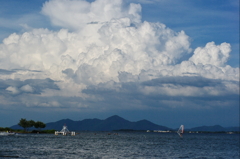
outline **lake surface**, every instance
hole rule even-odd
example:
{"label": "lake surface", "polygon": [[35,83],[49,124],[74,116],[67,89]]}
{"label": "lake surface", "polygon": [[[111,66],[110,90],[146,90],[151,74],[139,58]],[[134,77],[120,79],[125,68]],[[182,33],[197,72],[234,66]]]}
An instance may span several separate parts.
{"label": "lake surface", "polygon": [[32,158],[30,159],[39,158],[82,158],[97,159],[130,158],[140,158],[147,159],[151,158],[170,159],[183,158],[198,159],[239,159],[240,156],[239,151],[240,147],[239,138],[240,134],[184,134],[184,138],[180,138],[177,134],[173,133],[163,134],[165,133],[135,133],[128,133],[122,132],[117,135],[110,134],[109,136],[107,132],[86,132],[75,135],[77,136],[56,136],[52,134],[22,134],[14,136],[0,136],[0,158],[10,158],[1,156],[10,156],[18,158]]}

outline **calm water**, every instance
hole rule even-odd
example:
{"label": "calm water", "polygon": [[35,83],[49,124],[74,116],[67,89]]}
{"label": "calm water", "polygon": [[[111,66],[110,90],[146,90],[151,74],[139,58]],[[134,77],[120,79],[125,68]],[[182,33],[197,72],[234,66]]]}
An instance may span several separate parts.
{"label": "calm water", "polygon": [[239,159],[239,151],[240,147],[239,142],[239,135],[233,134],[184,134],[184,138],[181,138],[176,134],[148,133],[120,133],[117,135],[109,135],[103,132],[95,134],[90,132],[86,133],[81,133],[75,136],[56,136],[52,134],[38,134],[10,136],[0,136],[0,156],[9,156],[21,158],[91,158],[89,159],[114,158],[160,158],[173,159],[177,158],[204,159]]}

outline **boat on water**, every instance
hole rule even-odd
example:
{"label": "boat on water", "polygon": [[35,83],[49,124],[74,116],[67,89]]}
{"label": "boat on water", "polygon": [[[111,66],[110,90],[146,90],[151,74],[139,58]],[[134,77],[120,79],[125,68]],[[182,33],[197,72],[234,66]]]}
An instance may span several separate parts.
{"label": "boat on water", "polygon": [[70,135],[75,136],[76,133],[73,131],[71,132],[68,130],[66,125],[64,125],[62,130],[59,132],[60,131],[55,131],[55,135],[61,134],[65,136],[69,134],[72,134]]}
{"label": "boat on water", "polygon": [[184,129],[184,125],[181,125],[177,132],[180,137],[183,137]]}
{"label": "boat on water", "polygon": [[0,136],[9,136],[16,135],[16,133],[14,132],[10,132],[6,131],[8,132],[0,132]]}

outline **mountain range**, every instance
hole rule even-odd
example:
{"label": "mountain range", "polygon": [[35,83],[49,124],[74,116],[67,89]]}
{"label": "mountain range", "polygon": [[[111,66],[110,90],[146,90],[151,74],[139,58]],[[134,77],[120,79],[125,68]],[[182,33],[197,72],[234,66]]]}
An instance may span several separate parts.
{"label": "mountain range", "polygon": [[[155,124],[147,120],[141,120],[136,122],[132,122],[125,119],[116,115],[114,115],[104,120],[96,119],[86,119],[79,121],[74,121],[70,119],[64,119],[54,122],[46,123],[46,127],[43,129],[47,130],[52,129],[58,130],[60,131],[63,127],[63,125],[66,125],[70,131],[108,131],[125,129],[126,130],[164,130],[162,131],[171,130],[175,130],[168,127]],[[237,127],[225,128],[218,125],[214,125],[216,126],[205,126],[197,127],[189,129],[185,129],[188,131],[207,131],[211,132],[218,131],[239,131],[239,127]],[[16,129],[23,129],[19,125],[15,125],[9,128]]]}
{"label": "mountain range", "polygon": [[[74,121],[70,119],[64,119],[54,122],[46,123],[46,127],[43,129],[50,129],[61,130],[63,127],[63,125],[66,125],[70,131],[108,131],[124,129],[139,130],[171,130],[171,128],[166,127],[155,124],[147,120],[141,120],[136,122],[132,122],[125,119],[116,115],[114,115],[104,120],[96,119],[85,119],[81,121]],[[23,129],[19,125],[15,125],[9,128],[16,129]]]}

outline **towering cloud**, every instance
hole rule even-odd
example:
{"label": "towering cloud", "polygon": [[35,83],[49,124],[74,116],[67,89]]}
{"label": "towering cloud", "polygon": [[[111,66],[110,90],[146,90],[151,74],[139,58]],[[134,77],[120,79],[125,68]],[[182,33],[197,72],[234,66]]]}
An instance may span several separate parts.
{"label": "towering cloud", "polygon": [[113,0],[115,1],[107,0],[97,0],[91,3],[84,0],[52,0],[45,3],[42,9],[42,13],[49,17],[52,23],[55,25],[62,27],[76,30],[80,30],[84,28],[88,24],[107,23],[113,19],[118,19],[127,17],[131,19],[132,22],[138,23],[141,21],[141,17],[139,14],[141,10],[141,6],[137,4],[130,4],[128,8],[124,8],[121,0]]}
{"label": "towering cloud", "polygon": [[[20,34],[13,33],[9,37],[5,38],[0,46],[0,67],[1,81],[4,85],[0,88],[2,98],[6,101],[11,100],[5,93],[13,95],[21,102],[26,105],[37,106],[51,106],[56,107],[60,106],[79,107],[93,107],[97,104],[90,104],[97,101],[105,102],[104,104],[107,108],[113,101],[108,100],[109,94],[104,94],[110,92],[113,99],[122,98],[122,102],[132,102],[131,107],[146,107],[150,106],[144,100],[149,96],[159,96],[159,101],[166,105],[170,105],[168,96],[182,97],[180,96],[190,97],[223,96],[227,94],[237,95],[238,91],[239,69],[226,65],[231,49],[231,45],[225,42],[217,46],[214,42],[207,43],[205,47],[198,47],[193,51],[190,47],[190,42],[189,38],[184,31],[176,32],[168,28],[164,24],[158,23],[152,23],[145,21],[141,22],[141,6],[138,4],[129,4],[128,6],[120,0],[97,0],[90,3],[84,0],[50,0],[43,5],[42,13],[48,17],[53,24],[62,28],[58,31],[53,31],[46,29],[38,28],[31,31]],[[32,95],[34,100],[26,100],[25,94]],[[127,98],[124,94],[128,94]],[[189,55],[192,55],[188,60]]]}
{"label": "towering cloud", "polygon": [[228,59],[230,51],[231,51],[230,46],[230,44],[226,43],[222,43],[221,45],[217,46],[216,46],[214,42],[211,42],[207,44],[206,45],[204,48],[199,47],[194,51],[194,55],[189,59],[192,61],[196,64],[205,64],[203,65],[209,64],[217,66],[225,66],[226,63]]}

